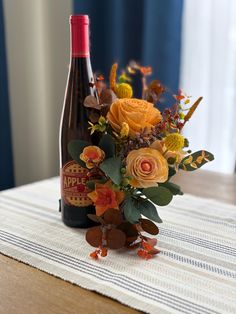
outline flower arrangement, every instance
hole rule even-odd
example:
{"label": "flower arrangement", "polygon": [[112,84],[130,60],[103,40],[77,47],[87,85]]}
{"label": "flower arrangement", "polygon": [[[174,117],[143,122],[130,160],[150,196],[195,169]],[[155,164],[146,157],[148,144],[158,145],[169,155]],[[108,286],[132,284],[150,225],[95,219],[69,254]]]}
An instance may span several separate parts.
{"label": "flower arrangement", "polygon": [[[124,248],[137,250],[137,255],[146,260],[161,252],[156,246],[158,240],[147,235],[157,235],[159,230],[156,224],[162,222],[157,211],[158,206],[164,206],[169,204],[174,196],[183,194],[179,186],[171,182],[171,178],[180,170],[187,171],[194,171],[215,158],[212,154],[203,150],[192,153],[188,148],[189,144],[187,139],[181,133],[182,129],[189,120],[203,98],[201,97],[191,105],[190,97],[181,92],[177,95],[173,95],[174,103],[172,107],[166,109],[161,113],[157,108],[165,89],[158,80],[154,80],[149,83],[148,78],[152,71],[151,67],[143,67],[133,62],[121,74],[117,79],[118,64],[113,64],[110,72],[109,87],[104,83],[104,79],[101,75],[96,77],[96,85],[98,92],[98,99],[92,96],[85,97],[84,106],[90,108],[89,127],[91,134],[99,133],[100,139],[98,146],[79,140],[71,141],[68,146],[69,153],[76,162],[87,169],[87,186],[90,191],[88,195],[95,207],[97,213],[88,217],[98,224],[87,230],[86,239],[89,244],[96,248],[90,255],[94,259],[106,256],[109,249],[119,249]],[[143,86],[142,93],[142,99],[133,98],[133,92],[130,75],[140,71]]]}

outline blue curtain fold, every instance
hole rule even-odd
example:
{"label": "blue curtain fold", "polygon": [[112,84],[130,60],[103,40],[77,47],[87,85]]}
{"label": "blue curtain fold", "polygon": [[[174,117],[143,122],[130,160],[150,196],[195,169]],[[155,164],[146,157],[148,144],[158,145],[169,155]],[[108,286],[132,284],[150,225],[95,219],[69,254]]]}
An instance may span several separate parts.
{"label": "blue curtain fold", "polygon": [[8,91],[7,68],[7,63],[5,41],[4,18],[3,9],[3,5],[2,0],[0,0],[0,191],[14,186],[13,162],[12,149],[11,134],[10,121],[10,117],[9,98]]}
{"label": "blue curtain fold", "polygon": [[[75,14],[89,14],[91,22],[91,57],[94,70],[99,70],[107,75],[111,65],[114,61],[118,61],[121,68],[125,66],[131,60],[135,60],[144,65],[151,65],[153,68],[153,77],[158,78],[167,88],[170,93],[177,93],[179,85],[180,51],[181,47],[181,24],[183,4],[183,0],[101,0],[97,1],[91,0],[74,0],[74,8],[73,10]],[[168,104],[173,100],[166,95]],[[160,104],[159,108],[162,110],[165,106]]]}

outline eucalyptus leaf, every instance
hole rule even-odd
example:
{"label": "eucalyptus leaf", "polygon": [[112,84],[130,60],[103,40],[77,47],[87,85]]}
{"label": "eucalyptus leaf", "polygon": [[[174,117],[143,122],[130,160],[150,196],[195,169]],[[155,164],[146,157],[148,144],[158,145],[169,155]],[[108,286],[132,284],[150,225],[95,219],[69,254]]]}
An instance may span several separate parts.
{"label": "eucalyptus leaf", "polygon": [[86,185],[89,189],[93,191],[94,189],[95,191],[95,182],[93,181],[88,181],[87,180]]}
{"label": "eucalyptus leaf", "polygon": [[122,163],[121,158],[119,157],[113,157],[107,159],[100,164],[100,168],[114,183],[118,185],[121,183],[122,177],[121,171]]}
{"label": "eucalyptus leaf", "polygon": [[109,134],[104,134],[101,139],[98,146],[105,152],[105,159],[110,158],[115,156],[115,143],[112,136]]}
{"label": "eucalyptus leaf", "polygon": [[214,155],[207,151],[203,150],[202,151],[198,151],[187,156],[182,160],[179,166],[179,168],[184,170],[187,171],[192,171],[196,170],[200,168],[205,164],[210,161],[214,160]]}
{"label": "eucalyptus leaf", "polygon": [[166,188],[174,195],[183,195],[183,191],[182,193],[180,186],[177,185],[171,182],[167,181],[167,182],[159,184],[159,186],[162,186]]}
{"label": "eucalyptus leaf", "polygon": [[148,200],[146,199],[139,198],[139,200],[137,200],[138,208],[141,214],[146,217],[158,223],[162,223],[162,221],[158,214],[157,210],[155,205]]}
{"label": "eucalyptus leaf", "polygon": [[137,205],[137,203],[132,197],[128,197],[123,201],[122,206],[122,208],[124,212],[124,215],[127,221],[133,224],[134,223],[138,223],[140,218],[141,218],[141,215]]}
{"label": "eucalyptus leaf", "polygon": [[84,148],[92,144],[89,144],[91,143],[85,141],[79,140],[73,140],[68,143],[68,151],[71,157],[79,164],[83,167],[86,168],[86,166],[84,162],[80,159],[80,154],[82,153]]}
{"label": "eucalyptus leaf", "polygon": [[150,200],[157,205],[161,206],[165,206],[169,204],[171,201],[173,197],[173,196],[169,189],[166,188],[162,186],[157,186],[159,187],[152,187],[143,189],[142,193]]}
{"label": "eucalyptus leaf", "polygon": [[176,174],[176,170],[174,168],[170,167],[169,168],[168,179],[169,179]]}

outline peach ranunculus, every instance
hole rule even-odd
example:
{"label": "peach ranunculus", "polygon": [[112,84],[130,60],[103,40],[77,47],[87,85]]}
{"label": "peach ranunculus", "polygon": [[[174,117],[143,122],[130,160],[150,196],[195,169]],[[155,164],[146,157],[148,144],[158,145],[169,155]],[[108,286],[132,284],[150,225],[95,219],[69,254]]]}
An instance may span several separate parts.
{"label": "peach ranunculus", "polygon": [[168,164],[166,160],[163,156],[158,150],[150,148],[139,148],[141,149],[131,151],[128,155],[126,159],[127,167],[126,165],[127,174],[133,178],[130,181],[130,183],[133,187],[142,188],[157,186],[158,181],[159,183],[165,182],[168,178]]}
{"label": "peach ranunculus", "polygon": [[105,154],[103,150],[96,146],[88,146],[84,148],[82,153],[80,155],[80,159],[86,163],[87,168],[91,169],[92,168],[96,165],[103,161]]}
{"label": "peach ranunculus", "polygon": [[115,209],[119,210],[119,205],[124,199],[124,192],[122,191],[117,191],[112,189],[112,187],[111,182],[108,182],[104,184],[98,184],[98,182],[95,186],[95,190],[92,192],[88,193],[88,197],[92,200],[95,206],[96,210],[96,216],[100,216],[104,214],[106,210],[111,209]]}
{"label": "peach ranunculus", "polygon": [[108,113],[107,118],[112,127],[116,132],[120,132],[124,122],[128,124],[129,128],[129,135],[133,137],[144,128],[150,130],[154,126],[158,124],[162,119],[160,111],[156,108],[155,108],[153,104],[144,100],[132,98],[124,98],[117,100],[112,104]]}

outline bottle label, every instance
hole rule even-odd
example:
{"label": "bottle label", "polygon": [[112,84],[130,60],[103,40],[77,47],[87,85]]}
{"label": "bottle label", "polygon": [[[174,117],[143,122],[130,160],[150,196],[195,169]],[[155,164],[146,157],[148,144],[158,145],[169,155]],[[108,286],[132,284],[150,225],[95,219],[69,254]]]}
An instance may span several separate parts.
{"label": "bottle label", "polygon": [[61,170],[61,194],[66,204],[74,206],[83,207],[91,205],[92,203],[91,199],[86,195],[89,191],[86,185],[87,178],[87,174],[88,170],[82,167],[74,161],[69,161],[71,162],[66,163]]}

